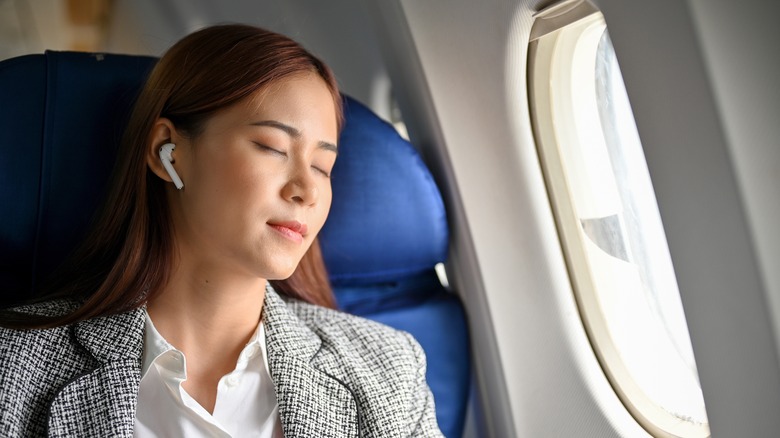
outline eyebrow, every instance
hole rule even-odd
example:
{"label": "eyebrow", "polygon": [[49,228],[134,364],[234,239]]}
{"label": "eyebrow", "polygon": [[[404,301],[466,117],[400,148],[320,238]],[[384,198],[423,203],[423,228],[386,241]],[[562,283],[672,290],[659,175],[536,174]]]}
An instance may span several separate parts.
{"label": "eyebrow", "polygon": [[[296,128],[277,121],[271,120],[267,120],[265,121],[254,122],[250,124],[256,126],[263,126],[275,128],[280,130],[286,133],[291,137],[297,139],[301,137],[301,132]],[[338,149],[336,145],[328,142],[322,141],[318,141],[318,148],[323,149],[337,153]]]}

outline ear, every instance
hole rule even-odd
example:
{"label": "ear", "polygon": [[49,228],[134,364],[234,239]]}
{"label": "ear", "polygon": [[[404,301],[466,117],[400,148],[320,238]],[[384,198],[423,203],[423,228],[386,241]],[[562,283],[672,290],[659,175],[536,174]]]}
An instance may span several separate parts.
{"label": "ear", "polygon": [[[151,171],[160,178],[169,182],[173,182],[171,177],[165,169],[159,155],[159,151],[162,146],[167,143],[172,143],[177,144],[184,138],[178,135],[172,122],[166,118],[158,118],[155,122],[151,131],[147,145],[146,154],[147,164]],[[174,163],[178,151],[174,149],[172,163]]]}

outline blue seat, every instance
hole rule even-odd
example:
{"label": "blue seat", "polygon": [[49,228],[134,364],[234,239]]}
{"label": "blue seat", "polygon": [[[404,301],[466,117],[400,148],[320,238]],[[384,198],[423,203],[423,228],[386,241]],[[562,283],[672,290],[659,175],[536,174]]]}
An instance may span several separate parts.
{"label": "blue seat", "polygon": [[[448,234],[444,207],[433,180],[414,149],[368,109],[347,96],[345,100],[346,124],[339,142],[339,158],[333,172],[334,201],[328,221],[321,234],[321,244],[340,307],[345,310],[411,332],[425,349],[428,359],[428,381],[434,393],[439,424],[447,437],[461,436],[470,379],[468,337],[463,310],[458,300],[441,286],[432,267],[446,258]],[[83,237],[101,200],[116,154],[116,148],[135,96],[156,59],[151,57],[61,52],[47,52],[43,55],[29,55],[0,62],[0,252],[0,308],[29,299],[37,281],[51,273]]]}

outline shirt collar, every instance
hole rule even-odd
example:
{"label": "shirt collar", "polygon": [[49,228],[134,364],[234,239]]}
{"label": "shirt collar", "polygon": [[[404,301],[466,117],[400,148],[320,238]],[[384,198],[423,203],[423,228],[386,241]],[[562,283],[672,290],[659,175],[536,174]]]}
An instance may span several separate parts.
{"label": "shirt collar", "polygon": [[[145,376],[152,364],[156,362],[169,351],[173,351],[183,357],[183,353],[178,350],[168,342],[164,338],[158,331],[155,326],[148,313],[149,312],[145,312],[144,348],[141,372],[141,378]],[[264,366],[269,374],[268,359],[265,337],[265,331],[264,324],[258,323],[257,328],[239,356],[239,361],[243,360],[246,361],[255,355],[252,353],[258,350],[261,352]],[[174,370],[170,370],[182,375],[186,379],[186,366],[184,361],[180,361],[180,369]]]}
{"label": "shirt collar", "polygon": [[167,342],[157,330],[147,312],[145,316],[144,348],[141,372],[142,379],[145,376],[151,366],[155,361],[159,357],[168,351],[176,349]]}

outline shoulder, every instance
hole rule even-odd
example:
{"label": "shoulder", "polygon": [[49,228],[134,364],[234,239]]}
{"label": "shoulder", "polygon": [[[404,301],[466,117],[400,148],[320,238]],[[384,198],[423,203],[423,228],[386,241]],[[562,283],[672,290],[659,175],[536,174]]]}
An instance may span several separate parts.
{"label": "shoulder", "polygon": [[[79,348],[74,338],[72,325],[52,328],[19,330],[0,327],[0,423],[2,431],[11,435],[24,435],[43,430],[45,423],[47,405],[55,393],[66,381],[85,367],[93,365],[93,360]],[[72,303],[59,301],[25,306],[12,309],[17,313],[21,314],[51,316],[61,315],[74,307]]]}
{"label": "shoulder", "polygon": [[304,324],[322,340],[322,347],[312,363],[347,386],[354,395],[363,419],[367,436],[387,436],[388,430],[393,430],[392,436],[442,436],[436,423],[435,410],[432,396],[425,379],[426,363],[424,352],[418,343],[410,334],[379,323],[338,311],[296,301],[292,301],[287,304]]}
{"label": "shoulder", "polygon": [[[33,358],[38,353],[45,353],[50,355],[52,347],[61,348],[69,343],[71,326],[62,326],[53,328],[39,329],[15,329],[0,327],[0,362],[4,363],[17,357]],[[77,306],[74,302],[61,300],[21,306],[8,310],[18,315],[43,316],[60,316],[72,310]]]}
{"label": "shoulder", "polygon": [[[6,380],[14,376],[23,374],[28,375],[38,368],[53,368],[52,358],[65,359],[76,354],[78,349],[73,333],[73,327],[69,325],[42,329],[15,329],[0,327],[0,377],[3,381],[3,385],[9,384]],[[15,314],[41,316],[56,316],[61,315],[75,308],[76,304],[70,301],[53,301],[18,307],[11,309]]]}
{"label": "shoulder", "polygon": [[416,368],[424,364],[425,359],[423,351],[415,339],[408,333],[371,320],[331,309],[298,301],[289,301],[288,305],[301,321],[320,337],[325,347],[337,349],[342,355],[351,353],[363,360],[377,359],[384,366],[386,358],[394,358],[393,363],[404,359],[412,366]]}
{"label": "shoulder", "polygon": [[48,301],[32,304],[23,305],[9,309],[17,313],[40,316],[59,316],[74,310],[78,307],[78,302],[74,300],[64,299],[56,300]]}

